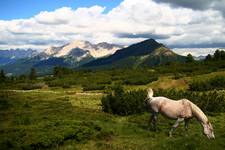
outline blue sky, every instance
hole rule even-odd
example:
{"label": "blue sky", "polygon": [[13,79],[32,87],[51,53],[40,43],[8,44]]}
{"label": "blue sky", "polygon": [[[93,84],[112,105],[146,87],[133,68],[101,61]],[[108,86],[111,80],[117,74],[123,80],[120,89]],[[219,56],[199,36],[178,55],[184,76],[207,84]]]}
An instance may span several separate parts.
{"label": "blue sky", "polygon": [[181,52],[191,52],[197,55],[201,53],[195,49],[207,49],[207,51],[218,48],[225,48],[225,0],[148,0],[0,0],[0,49],[21,48],[30,48],[43,50],[51,46],[59,46],[75,40],[85,40],[94,43],[105,42],[125,45],[129,45],[150,38],[154,39],[170,48],[185,49]]}
{"label": "blue sky", "polygon": [[23,18],[29,18],[37,14],[42,11],[52,11],[59,8],[64,7],[70,7],[74,9],[81,7],[90,7],[96,5],[102,6],[106,7],[106,12],[107,12],[118,5],[122,1],[120,0],[0,0],[0,19],[3,20],[19,19]]}

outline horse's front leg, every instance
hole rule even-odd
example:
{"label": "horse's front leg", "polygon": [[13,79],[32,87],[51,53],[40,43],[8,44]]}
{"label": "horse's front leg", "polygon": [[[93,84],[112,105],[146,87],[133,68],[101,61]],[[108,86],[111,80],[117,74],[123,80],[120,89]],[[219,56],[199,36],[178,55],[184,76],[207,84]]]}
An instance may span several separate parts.
{"label": "horse's front leg", "polygon": [[169,133],[169,136],[172,137],[172,134],[175,129],[180,125],[178,124],[184,120],[184,118],[178,118],[174,125],[172,127]]}
{"label": "horse's front leg", "polygon": [[150,122],[153,129],[155,132],[157,129],[157,123],[156,125],[157,119],[157,113],[156,112],[152,112],[150,119]]}

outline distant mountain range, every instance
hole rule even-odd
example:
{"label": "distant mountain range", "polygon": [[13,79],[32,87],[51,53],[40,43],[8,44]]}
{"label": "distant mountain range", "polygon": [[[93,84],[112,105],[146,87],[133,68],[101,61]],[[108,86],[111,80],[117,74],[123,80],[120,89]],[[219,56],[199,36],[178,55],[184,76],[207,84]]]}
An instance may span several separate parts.
{"label": "distant mountain range", "polygon": [[[57,47],[52,46],[39,53],[37,51],[29,49],[27,50],[15,49],[17,50],[4,50],[0,51],[2,54],[0,58],[0,64],[2,65],[0,68],[4,70],[9,73],[18,74],[28,73],[31,67],[37,68],[40,74],[47,73],[51,72],[54,66],[61,66],[75,68],[91,61],[102,57],[106,57],[115,53],[115,52],[120,49],[124,47],[120,45],[110,44],[105,42],[96,44],[93,44],[87,41],[76,40],[70,43]],[[26,51],[26,56],[25,54]]]}
{"label": "distant mountain range", "polygon": [[143,41],[124,48],[124,47],[119,45],[111,44],[105,42],[96,44],[93,44],[87,41],[74,41],[65,45],[57,47],[52,46],[41,52],[37,54],[37,51],[29,49],[30,50],[16,50],[0,51],[2,54],[1,56],[10,59],[2,63],[0,69],[4,69],[7,73],[20,74],[28,73],[31,67],[35,67],[39,74],[47,74],[51,73],[54,66],[61,66],[73,68],[85,69],[106,68],[110,68],[114,67],[118,68],[125,67],[132,67],[132,68],[144,66],[154,66],[174,61],[178,61],[181,62],[185,61],[185,57],[178,55],[162,44],[157,42],[153,39],[149,39],[144,41]]}
{"label": "distant mountain range", "polygon": [[201,60],[203,60],[207,57],[205,56],[199,55],[201,56],[195,57],[194,55],[194,59],[198,61]]}
{"label": "distant mountain range", "polygon": [[20,59],[25,58],[33,57],[34,56],[38,54],[39,53],[35,50],[31,49],[11,49],[9,50],[0,50],[0,65],[3,65],[15,62]]}

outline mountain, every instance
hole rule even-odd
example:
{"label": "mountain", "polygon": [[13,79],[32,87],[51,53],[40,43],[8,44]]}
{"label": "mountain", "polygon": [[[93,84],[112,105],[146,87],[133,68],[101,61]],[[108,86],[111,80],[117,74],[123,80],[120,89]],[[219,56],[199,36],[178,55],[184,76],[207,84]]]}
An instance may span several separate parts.
{"label": "mountain", "polygon": [[43,52],[45,55],[53,57],[60,57],[71,56],[75,57],[79,60],[80,60],[86,57],[90,57],[97,58],[104,57],[110,55],[111,55],[117,51],[117,50],[122,48],[122,46],[113,44],[106,43],[106,42],[95,44],[93,44],[87,41],[77,40],[75,40],[75,41],[59,47],[50,47]]}
{"label": "mountain", "polygon": [[39,53],[35,50],[31,49],[11,49],[9,50],[0,50],[0,65],[3,65],[15,62],[16,61],[19,59],[25,58],[32,57],[38,54]]}
{"label": "mountain", "polygon": [[174,61],[179,61],[184,62],[186,57],[178,55],[162,44],[157,42],[153,39],[149,39],[139,43],[131,45],[131,46],[121,49],[117,51],[112,55],[107,57],[98,59],[90,62],[82,66],[82,68],[99,68],[118,67],[129,67],[150,66],[154,66]]}
{"label": "mountain", "polygon": [[194,59],[198,61],[200,60],[203,60],[207,57],[205,56],[199,55],[201,56],[196,56],[198,57],[194,56]]}
{"label": "mountain", "polygon": [[186,57],[178,55],[162,44],[157,42],[153,39],[149,39],[138,43],[134,44],[128,47],[124,48],[118,45],[110,44],[103,42],[104,43],[93,44],[87,41],[74,41],[70,43],[57,47],[50,47],[37,55],[31,57],[19,59],[17,61],[1,66],[1,69],[4,69],[7,73],[20,74],[29,72],[31,67],[35,67],[39,74],[47,74],[51,73],[54,66],[61,66],[73,68],[101,68],[124,67],[131,67],[150,66],[154,66],[174,61],[184,62]]}
{"label": "mountain", "polygon": [[[80,65],[79,64],[79,63],[71,61],[70,59],[62,57],[51,57],[47,59],[42,59],[44,58],[39,55],[29,58],[26,58],[18,59],[16,62],[7,64],[7,65],[0,66],[0,69],[2,69],[7,73],[17,75],[23,74],[27,74],[29,73],[31,68],[34,67],[39,75],[49,74],[52,73],[54,67],[56,66],[60,66],[64,67],[73,68]],[[83,60],[84,62],[85,64],[85,60]]]}

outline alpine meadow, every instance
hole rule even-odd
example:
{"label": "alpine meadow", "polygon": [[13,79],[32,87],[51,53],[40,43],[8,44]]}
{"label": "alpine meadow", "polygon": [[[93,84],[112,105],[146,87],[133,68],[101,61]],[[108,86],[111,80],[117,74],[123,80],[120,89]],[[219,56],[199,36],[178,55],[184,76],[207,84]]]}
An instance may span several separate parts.
{"label": "alpine meadow", "polygon": [[194,1],[186,0],[115,0],[109,1],[99,0],[93,1],[89,0],[79,1],[73,0],[57,1],[31,0],[24,2],[2,0],[0,4],[0,150],[140,150],[225,150],[225,144],[225,24],[225,0],[198,0]]}

